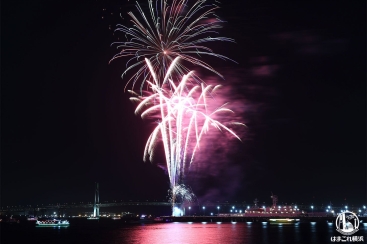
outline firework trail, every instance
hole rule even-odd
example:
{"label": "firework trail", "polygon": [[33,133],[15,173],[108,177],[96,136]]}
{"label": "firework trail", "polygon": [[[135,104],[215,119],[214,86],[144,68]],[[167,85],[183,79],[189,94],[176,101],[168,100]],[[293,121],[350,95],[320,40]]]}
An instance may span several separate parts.
{"label": "firework trail", "polygon": [[[211,37],[217,34],[216,29],[221,28],[220,23],[224,22],[215,15],[214,11],[219,7],[204,0],[193,1],[191,7],[188,3],[188,0],[172,0],[170,5],[164,0],[148,0],[149,13],[145,13],[138,2],[136,6],[140,15],[138,18],[131,12],[128,13],[133,24],[132,29],[123,25],[117,25],[116,31],[122,31],[125,35],[126,41],[111,43],[121,50],[111,60],[122,57],[130,57],[126,65],[126,69],[122,75],[122,78],[129,70],[138,69],[127,83],[126,86],[133,80],[132,90],[140,77],[142,80],[140,91],[142,91],[145,81],[151,79],[152,73],[149,69],[153,70],[158,82],[164,81],[161,78],[166,74],[170,74],[181,77],[189,71],[184,65],[178,64],[172,67],[173,71],[168,71],[169,66],[176,57],[180,57],[184,61],[200,66],[221,76],[215,69],[199,58],[204,55],[214,56],[226,60],[231,60],[223,55],[214,53],[210,48],[202,45],[202,43],[217,41],[225,41],[234,42],[234,40],[226,37]],[[145,58],[149,59],[151,66],[150,69],[144,60]],[[194,75],[193,78],[200,82],[200,78]],[[156,87],[160,87],[163,83],[158,83]]]}
{"label": "firework trail", "polygon": [[[192,197],[190,192],[182,186],[186,170],[193,162],[196,153],[200,148],[200,142],[204,135],[209,133],[211,127],[221,131],[227,132],[238,139],[241,140],[229,126],[234,125],[245,125],[237,122],[228,123],[225,125],[216,119],[217,114],[234,112],[226,107],[226,103],[212,110],[210,104],[214,100],[213,95],[220,86],[204,85],[204,83],[193,86],[194,82],[189,82],[193,74],[193,71],[183,76],[180,82],[176,83],[171,79],[168,72],[163,81],[168,80],[167,85],[160,85],[166,82],[160,83],[149,60],[145,59],[153,78],[153,82],[146,81],[152,91],[151,95],[145,96],[139,96],[136,92],[129,91],[136,96],[129,99],[140,102],[135,111],[136,114],[140,114],[142,118],[154,118],[158,120],[157,125],[151,134],[145,146],[144,161],[152,161],[156,147],[159,141],[163,142],[168,174],[169,176],[172,194],[172,204],[176,203],[176,199],[180,194],[183,199]],[[167,69],[172,72],[179,58],[177,57]]]}
{"label": "firework trail", "polygon": [[[231,130],[230,125],[244,125],[240,123],[222,123],[217,119],[218,114],[233,113],[225,104],[214,109],[210,106],[215,92],[220,86],[205,85],[203,81],[186,67],[186,64],[200,66],[220,76],[222,75],[207,63],[200,59],[204,55],[216,57],[225,60],[231,59],[214,52],[202,44],[214,41],[225,41],[234,42],[234,40],[226,37],[215,37],[222,21],[213,12],[219,7],[214,4],[210,4],[205,0],[190,1],[190,6],[187,0],[171,0],[169,5],[167,0],[148,0],[148,13],[144,12],[142,7],[136,2],[139,17],[130,12],[128,12],[134,27],[130,28],[119,24],[115,31],[120,31],[125,35],[126,41],[111,43],[121,50],[110,61],[122,57],[129,57],[123,76],[130,71],[135,72],[126,84],[125,89],[132,81],[132,91],[138,82],[140,82],[140,94],[130,91],[134,95],[131,99],[139,102],[135,112],[143,118],[153,118],[157,121],[157,125],[148,139],[144,153],[144,160],[152,162],[157,144],[162,140],[165,156],[167,169],[170,181],[170,194],[173,207],[176,201],[191,201],[194,197],[192,191],[183,184],[186,171],[193,162],[195,155],[200,148],[200,142],[205,134],[212,128],[229,133],[236,138],[241,139]],[[148,89],[142,95],[144,85]],[[184,64],[179,63],[178,59],[184,60]],[[173,82],[177,80],[181,82]]]}

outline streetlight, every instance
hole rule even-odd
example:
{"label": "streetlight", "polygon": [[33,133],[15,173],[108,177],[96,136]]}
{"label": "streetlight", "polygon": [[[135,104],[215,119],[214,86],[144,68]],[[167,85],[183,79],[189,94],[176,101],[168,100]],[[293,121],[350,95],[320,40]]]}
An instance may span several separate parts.
{"label": "streetlight", "polygon": [[219,211],[220,207],[218,206],[217,205],[218,214],[219,216]]}
{"label": "streetlight", "polygon": [[366,209],[366,206],[364,204],[363,208]]}
{"label": "streetlight", "polygon": [[233,209],[236,207],[232,206],[232,210]]}
{"label": "streetlight", "polygon": [[205,206],[203,206],[204,215],[205,217]]}
{"label": "streetlight", "polygon": [[312,211],[312,216],[313,214],[313,207],[314,209],[313,204],[311,207]]}
{"label": "streetlight", "polygon": [[345,206],[346,211],[348,208],[348,206]]}
{"label": "streetlight", "polygon": [[191,217],[191,206],[189,206],[189,214]]}

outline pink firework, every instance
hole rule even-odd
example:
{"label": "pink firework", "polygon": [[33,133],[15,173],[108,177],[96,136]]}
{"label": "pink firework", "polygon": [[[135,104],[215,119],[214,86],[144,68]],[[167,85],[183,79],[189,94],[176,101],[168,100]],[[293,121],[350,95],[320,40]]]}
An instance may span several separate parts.
{"label": "pink firework", "polygon": [[162,140],[164,149],[166,161],[172,192],[172,203],[174,204],[176,200],[176,195],[181,195],[183,200],[190,200],[191,195],[187,189],[182,185],[186,170],[193,162],[196,154],[200,148],[200,140],[209,132],[211,128],[229,133],[237,139],[241,140],[229,126],[236,125],[245,125],[238,122],[223,123],[216,118],[219,113],[232,113],[234,112],[225,106],[228,104],[223,104],[215,109],[211,109],[210,103],[214,101],[213,96],[215,92],[220,86],[205,85],[203,82],[199,86],[194,82],[190,82],[193,72],[184,75],[180,82],[176,83],[170,78],[170,73],[178,63],[178,57],[173,60],[162,82],[159,81],[149,60],[145,59],[147,66],[150,70],[154,82],[146,81],[152,91],[150,95],[146,96],[140,96],[133,91],[129,91],[136,96],[131,98],[131,100],[140,102],[134,113],[140,114],[142,118],[154,118],[158,120],[158,124],[151,134],[146,144],[144,154],[144,161],[148,160],[152,161],[157,144]]}

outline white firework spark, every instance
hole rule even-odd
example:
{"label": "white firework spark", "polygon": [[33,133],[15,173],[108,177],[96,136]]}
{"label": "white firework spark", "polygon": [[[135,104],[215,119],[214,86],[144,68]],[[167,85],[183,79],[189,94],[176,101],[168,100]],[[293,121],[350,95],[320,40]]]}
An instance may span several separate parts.
{"label": "white firework spark", "polygon": [[[159,82],[163,81],[162,77],[166,74],[172,74],[181,77],[189,71],[182,63],[172,67],[174,70],[171,72],[168,71],[169,64],[177,57],[192,64],[200,66],[221,76],[213,67],[199,58],[204,55],[214,56],[226,60],[230,59],[220,54],[215,53],[209,48],[201,44],[203,43],[217,41],[225,41],[234,42],[234,40],[226,37],[214,37],[217,33],[217,29],[221,28],[222,21],[215,15],[214,11],[219,7],[204,0],[190,1],[194,3],[190,6],[187,0],[171,0],[169,5],[167,0],[148,0],[149,14],[145,14],[139,3],[135,3],[140,16],[136,17],[134,13],[129,12],[133,25],[132,29],[123,25],[117,25],[116,31],[120,31],[124,33],[127,41],[123,42],[116,42],[111,44],[122,50],[115,55],[111,60],[122,57],[130,57],[126,65],[126,69],[122,75],[123,76],[129,71],[135,69],[137,70],[127,83],[126,86],[133,80],[132,88],[141,77],[141,81],[140,92],[142,90],[145,80],[151,78],[152,73],[144,60],[146,57],[150,61],[151,67],[156,75]],[[193,76],[196,80],[200,81],[199,77]],[[158,88],[164,84],[159,83]]]}
{"label": "white firework spark", "polygon": [[[163,86],[159,83],[156,75],[148,59],[145,60],[155,82],[146,81],[153,93],[148,96],[140,96],[136,93],[131,91],[135,96],[130,99],[140,102],[135,111],[136,114],[140,114],[143,119],[149,117],[157,118],[159,122],[151,134],[145,146],[144,160],[152,161],[154,153],[157,143],[161,140],[163,144],[168,172],[171,186],[173,205],[176,198],[175,193],[184,193],[183,188],[178,186],[182,185],[186,170],[193,162],[196,153],[200,147],[200,142],[204,135],[209,132],[211,127],[221,131],[228,132],[237,139],[241,140],[235,132],[226,125],[215,119],[216,115],[220,113],[232,113],[234,112],[226,107],[227,103],[220,106],[212,111],[209,108],[210,103],[213,99],[212,94],[221,86],[203,85],[194,85],[188,81],[192,75],[192,71],[183,77],[179,83],[175,83],[172,79],[168,78],[169,85]],[[174,65],[177,65],[178,56],[172,63],[168,69],[172,71]],[[244,125],[244,124],[232,121],[231,125]],[[167,73],[165,77],[170,77]]]}

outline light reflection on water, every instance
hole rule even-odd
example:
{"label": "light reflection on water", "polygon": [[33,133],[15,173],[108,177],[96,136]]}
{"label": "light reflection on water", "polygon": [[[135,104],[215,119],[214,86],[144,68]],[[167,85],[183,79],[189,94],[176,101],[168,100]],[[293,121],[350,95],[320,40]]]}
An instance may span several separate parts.
{"label": "light reflection on water", "polygon": [[193,243],[247,243],[251,244],[270,243],[328,243],[331,236],[335,235],[333,229],[331,229],[327,223],[314,224],[314,223],[281,224],[253,223],[224,223],[220,224],[212,223],[195,223],[161,224],[137,226],[124,234],[129,243]]}
{"label": "light reflection on water", "polygon": [[[105,244],[144,243],[153,244],[160,243],[189,243],[209,244],[222,243],[265,244],[296,244],[319,244],[330,243],[331,236],[341,236],[336,230],[334,224],[325,222],[309,223],[278,224],[262,222],[236,222],[235,224],[230,222],[216,222],[196,223],[192,222],[178,223],[125,224],[116,222],[109,224],[85,222],[73,222],[68,228],[37,228],[33,226],[13,225],[1,226],[7,229],[1,232],[6,236],[4,243],[9,239],[9,243],[48,243],[59,244],[72,243]],[[366,236],[366,232],[367,224],[363,223],[356,235],[361,236]]]}
{"label": "light reflection on water", "polygon": [[228,223],[220,224],[212,223],[195,223],[189,224],[185,223],[175,224],[176,225],[168,224],[161,224],[137,226],[129,232],[127,238],[129,243],[205,243],[244,243],[244,240],[247,239],[247,231],[242,224],[242,228],[238,228],[240,225]]}

